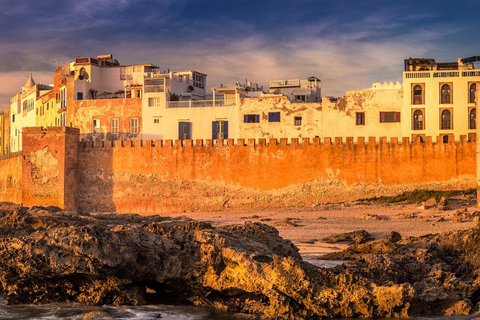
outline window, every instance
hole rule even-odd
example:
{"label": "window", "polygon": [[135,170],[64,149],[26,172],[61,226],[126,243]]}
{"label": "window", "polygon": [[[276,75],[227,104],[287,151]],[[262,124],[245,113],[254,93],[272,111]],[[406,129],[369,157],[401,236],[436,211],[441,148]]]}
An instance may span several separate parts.
{"label": "window", "polygon": [[423,89],[421,85],[417,84],[418,85],[414,85],[412,92],[412,104],[415,105],[419,105],[424,104],[423,99]]}
{"label": "window", "polygon": [[268,121],[271,122],[280,122],[280,112],[269,112],[268,115]]}
{"label": "window", "polygon": [[154,118],[154,124],[159,124],[160,123],[160,119],[158,118]]}
{"label": "window", "polygon": [[448,130],[452,129],[451,112],[451,111],[447,109],[443,109],[445,110],[441,111],[441,129],[444,130]]}
{"label": "window", "polygon": [[160,98],[148,98],[148,106],[151,107],[156,107],[160,106],[160,100],[161,102]]}
{"label": "window", "polygon": [[218,121],[213,121],[212,124],[212,139],[228,139],[228,121],[220,120]]}
{"label": "window", "polygon": [[191,122],[179,122],[179,132],[178,139],[180,140],[191,139],[191,131],[192,125],[191,127]]}
{"label": "window", "polygon": [[424,128],[424,124],[423,111],[421,110],[415,110],[413,114],[413,130],[423,130]]}
{"label": "window", "polygon": [[356,125],[365,125],[365,112],[356,112]]}
{"label": "window", "polygon": [[257,114],[245,114],[244,117],[244,123],[259,123],[259,115]]}
{"label": "window", "polygon": [[12,122],[15,122],[15,114],[12,114]]}
{"label": "window", "polygon": [[441,87],[441,104],[450,104],[452,103],[451,96],[452,98],[451,91],[451,86],[448,84],[443,84]]}
{"label": "window", "polygon": [[[92,133],[95,134],[99,134],[100,132],[100,119],[93,119],[92,122]],[[56,125],[58,120],[56,118]]]}
{"label": "window", "polygon": [[469,111],[469,129],[476,129],[476,108],[471,108]]}
{"label": "window", "polygon": [[138,122],[138,118],[131,118],[130,121],[130,133],[133,134],[137,134],[139,133]]}
{"label": "window", "polygon": [[380,112],[380,123],[385,123],[400,122],[400,112]]}
{"label": "window", "polygon": [[476,84],[477,83],[472,83],[471,85],[470,83],[469,94],[469,103],[475,103]]}
{"label": "window", "polygon": [[117,118],[111,118],[110,125],[110,132],[113,134],[118,134],[119,132],[119,119]]}
{"label": "window", "polygon": [[302,122],[302,117],[294,117],[294,126],[301,126]]}
{"label": "window", "polygon": [[83,100],[83,93],[81,92],[77,92],[77,100]]}
{"label": "window", "polygon": [[66,88],[64,87],[62,87],[60,91],[60,98],[61,108],[64,108],[66,105]]}
{"label": "window", "polygon": [[448,135],[444,135],[443,138],[443,143],[448,143],[449,139]]}
{"label": "window", "polygon": [[193,81],[194,79],[193,84],[194,86],[199,88],[204,89],[205,83],[205,76],[203,75],[195,74],[194,73],[193,78],[194,76]]}
{"label": "window", "polygon": [[294,97],[294,101],[299,102],[307,102],[307,96],[305,95],[295,95]]}

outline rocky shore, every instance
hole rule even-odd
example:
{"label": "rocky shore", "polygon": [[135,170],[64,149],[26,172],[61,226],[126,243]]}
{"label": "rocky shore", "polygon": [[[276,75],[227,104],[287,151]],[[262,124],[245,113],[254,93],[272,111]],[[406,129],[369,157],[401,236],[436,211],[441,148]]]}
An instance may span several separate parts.
{"label": "rocky shore", "polygon": [[405,239],[396,234],[377,240],[353,245],[343,251],[326,255],[327,259],[346,259],[352,261],[332,269],[322,269],[303,261],[296,247],[288,240],[282,239],[275,228],[262,223],[246,222],[241,225],[214,226],[184,217],[170,218],[155,216],[119,215],[95,215],[64,212],[53,208],[24,208],[3,203],[0,207],[0,280],[7,304],[63,302],[78,302],[93,305],[114,304],[178,303],[206,306],[274,319],[313,319],[325,317],[402,317],[419,315],[470,314],[478,311],[480,296],[478,274],[480,270],[480,230],[476,229]]}

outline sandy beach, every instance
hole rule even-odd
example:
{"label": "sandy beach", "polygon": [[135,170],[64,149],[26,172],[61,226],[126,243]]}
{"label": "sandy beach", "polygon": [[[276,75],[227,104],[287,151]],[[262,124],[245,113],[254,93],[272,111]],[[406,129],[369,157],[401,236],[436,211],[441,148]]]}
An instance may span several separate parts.
{"label": "sandy beach", "polygon": [[[436,206],[426,209],[422,208],[420,204],[407,204],[403,203],[387,204],[371,202],[355,202],[304,207],[273,208],[262,210],[242,210],[207,212],[188,212],[169,215],[174,217],[183,216],[198,220],[210,222],[214,225],[242,224],[246,221],[262,222],[273,226],[278,229],[281,236],[292,241],[299,249],[305,260],[315,263],[322,254],[343,249],[349,245],[345,243],[326,243],[321,240],[327,236],[364,229],[377,239],[382,237],[393,231],[399,232],[403,237],[418,236],[433,233],[438,233],[472,228],[477,223],[470,219],[465,219],[461,222],[454,222],[453,217],[459,210],[467,210],[470,214],[480,209],[475,206],[475,199],[473,195],[457,195],[448,199],[448,207],[441,211]],[[328,261],[315,264],[329,266]]]}

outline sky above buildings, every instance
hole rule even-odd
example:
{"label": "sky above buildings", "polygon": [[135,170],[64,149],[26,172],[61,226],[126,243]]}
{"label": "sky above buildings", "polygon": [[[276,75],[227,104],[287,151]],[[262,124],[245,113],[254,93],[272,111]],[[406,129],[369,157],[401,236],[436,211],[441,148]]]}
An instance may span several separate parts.
{"label": "sky above buildings", "polygon": [[152,63],[159,65],[162,70],[196,70],[206,73],[208,87],[233,85],[246,79],[268,87],[269,80],[303,78],[314,76],[322,79],[322,95],[342,96],[345,91],[370,87],[372,82],[401,80],[404,59],[410,57],[428,57],[443,61],[455,61],[459,57],[480,55],[479,22],[480,0],[466,0],[458,3],[450,1],[331,0],[278,0],[272,1],[182,0],[0,0],[0,110],[8,106],[11,95],[18,92],[31,72],[37,82],[52,83],[54,67],[72,60],[77,56],[93,56],[111,53],[121,64]]}

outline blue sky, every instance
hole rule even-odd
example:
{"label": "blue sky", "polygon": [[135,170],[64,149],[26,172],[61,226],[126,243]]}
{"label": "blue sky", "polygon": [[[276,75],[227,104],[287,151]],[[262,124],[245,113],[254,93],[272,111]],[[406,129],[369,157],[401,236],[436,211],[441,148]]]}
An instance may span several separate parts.
{"label": "blue sky", "polygon": [[373,81],[400,81],[404,58],[418,56],[430,57],[442,61],[455,61],[459,57],[480,55],[480,42],[478,14],[480,10],[480,1],[463,1],[458,3],[450,1],[328,0],[225,1],[159,0],[0,0],[0,108],[7,107],[10,96],[19,91],[29,73],[33,73],[36,82],[48,83],[52,81],[54,68],[61,62],[69,62],[77,56],[93,56],[110,53],[123,64],[138,63],[156,63],[163,70],[197,70],[208,74],[208,86],[232,85],[237,81],[251,80],[267,87],[269,80],[304,78],[314,75],[320,78],[323,84],[322,95],[342,96],[345,91],[370,87]]}

